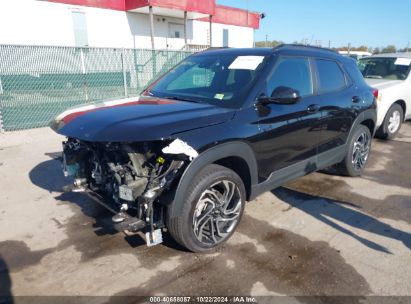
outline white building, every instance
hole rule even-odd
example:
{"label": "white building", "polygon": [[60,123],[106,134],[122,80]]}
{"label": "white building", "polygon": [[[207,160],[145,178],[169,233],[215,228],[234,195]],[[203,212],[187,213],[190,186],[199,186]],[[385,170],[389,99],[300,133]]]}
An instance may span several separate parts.
{"label": "white building", "polygon": [[31,0],[0,0],[0,44],[37,45],[82,46],[120,48],[146,48],[167,49],[200,48],[211,46],[216,47],[252,47],[254,39],[254,30],[259,27],[260,14],[236,8],[216,5],[215,0],[51,0],[47,1]]}

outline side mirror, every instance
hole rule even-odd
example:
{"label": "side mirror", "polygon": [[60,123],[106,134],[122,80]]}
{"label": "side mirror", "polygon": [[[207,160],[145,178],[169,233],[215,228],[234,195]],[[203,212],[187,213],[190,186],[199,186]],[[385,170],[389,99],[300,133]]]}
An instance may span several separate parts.
{"label": "side mirror", "polygon": [[272,91],[271,98],[279,103],[284,104],[294,104],[298,102],[301,98],[299,91],[289,87],[281,86]]}
{"label": "side mirror", "polygon": [[265,104],[273,103],[282,104],[294,104],[298,102],[301,98],[299,91],[292,88],[283,86],[280,86],[273,90],[273,91],[270,97],[260,97],[259,101]]}

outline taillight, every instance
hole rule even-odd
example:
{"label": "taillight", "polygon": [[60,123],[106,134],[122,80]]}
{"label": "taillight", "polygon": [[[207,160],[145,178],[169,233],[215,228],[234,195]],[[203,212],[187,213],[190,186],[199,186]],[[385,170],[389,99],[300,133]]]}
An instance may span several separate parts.
{"label": "taillight", "polygon": [[378,99],[379,95],[379,90],[377,89],[373,89],[373,94],[376,99]]}

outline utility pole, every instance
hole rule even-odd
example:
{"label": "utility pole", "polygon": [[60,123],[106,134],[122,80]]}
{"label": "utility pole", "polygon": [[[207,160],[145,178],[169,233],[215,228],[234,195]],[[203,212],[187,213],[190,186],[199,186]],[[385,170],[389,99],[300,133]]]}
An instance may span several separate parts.
{"label": "utility pole", "polygon": [[185,44],[184,46],[186,49],[187,45],[187,11],[184,11],[184,42]]}
{"label": "utility pole", "polygon": [[151,44],[152,50],[156,49],[155,48],[154,33],[154,29],[153,12],[153,7],[151,6],[149,6],[149,11],[150,27]]}
{"label": "utility pole", "polygon": [[268,34],[266,34],[265,37],[265,46],[268,47]]}
{"label": "utility pole", "polygon": [[328,47],[330,50],[331,48],[331,40],[329,40]]}
{"label": "utility pole", "polygon": [[348,55],[350,54],[351,47],[351,43],[348,43],[348,49],[347,47]]}
{"label": "utility pole", "polygon": [[406,52],[409,52],[409,48],[410,42],[408,40]]}

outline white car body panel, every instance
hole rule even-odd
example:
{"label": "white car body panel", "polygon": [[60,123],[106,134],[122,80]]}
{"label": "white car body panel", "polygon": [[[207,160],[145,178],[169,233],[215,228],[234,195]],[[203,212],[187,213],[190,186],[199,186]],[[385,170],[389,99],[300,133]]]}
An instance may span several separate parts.
{"label": "white car body panel", "polygon": [[387,113],[389,109],[396,101],[402,100],[406,103],[406,108],[405,119],[411,119],[411,80],[409,76],[406,80],[397,80],[375,79],[365,79],[370,86],[379,90],[379,97],[377,101],[377,127],[381,126]]}
{"label": "white car body panel", "polygon": [[[370,78],[365,79],[370,86],[379,90],[379,96],[377,102],[377,127],[381,126],[390,107],[396,102],[401,100],[405,102],[406,107],[406,111],[404,115],[405,120],[411,119],[411,71],[405,80],[374,79]],[[368,58],[377,57],[388,57],[411,58],[411,53],[400,53],[396,54],[385,54],[375,55]]]}

